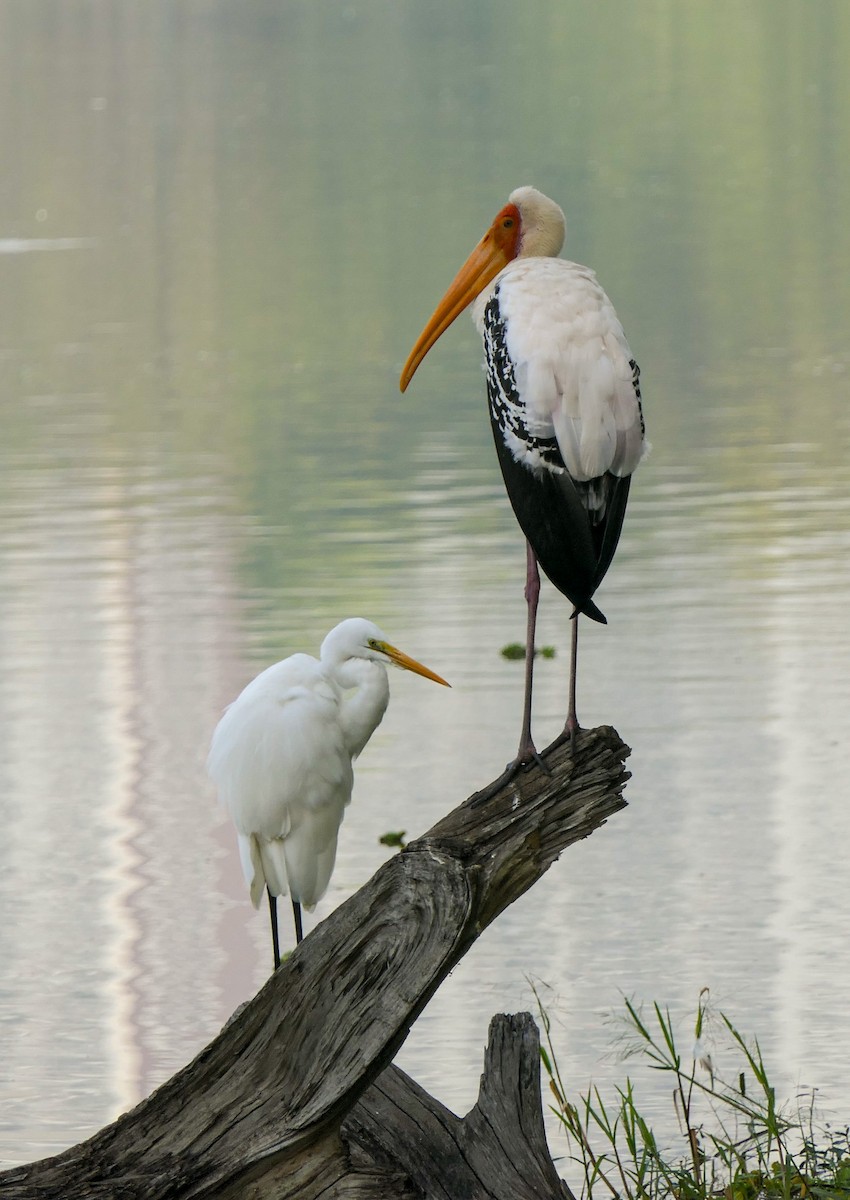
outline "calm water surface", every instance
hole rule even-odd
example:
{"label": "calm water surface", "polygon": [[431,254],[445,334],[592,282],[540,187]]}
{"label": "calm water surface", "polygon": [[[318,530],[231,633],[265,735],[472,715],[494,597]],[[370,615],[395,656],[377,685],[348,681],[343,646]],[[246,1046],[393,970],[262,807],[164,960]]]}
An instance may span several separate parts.
{"label": "calm water surface", "polygon": [[[577,0],[472,6],[392,0],[357,3],[0,3],[0,461],[0,1038],[0,1159],[13,1163],[53,1152],[89,1134],[181,1067],[268,974],[267,919],[248,905],[231,836],[203,776],[203,757],[220,710],[259,668],[297,649],[313,650],[337,619],[360,612],[453,682],[452,693],[397,675],[388,717],[363,755],[333,883],[316,921],[364,882],[387,854],[377,839],[388,827],[418,833],[501,770],[517,740],[523,671],[497,651],[524,634],[523,552],[492,454],[475,330],[464,320],[443,339],[402,399],[396,376],[410,345],[461,261],[514,186],[532,181],[567,207],[569,255],[594,266],[614,299],[642,368],[653,453],[636,478],[620,551],[600,598],[610,626],[583,628],[579,711],[585,724],[613,723],[632,747],[629,809],[575,849],[484,935],[415,1025],[398,1061],[458,1112],[474,1101],[489,1016],[530,1005],[533,979],[552,1005],[563,1076],[576,1088],[623,1079],[604,1017],[627,994],[671,1004],[686,1030],[701,987],[759,1037],[781,1095],[815,1084],[828,1113],[850,1112],[847,1004],[850,523],[850,224],[850,12],[843,0],[584,4]],[[540,667],[534,724],[542,744],[564,721],[567,605],[546,586],[541,634],[559,653]],[[670,1105],[658,1079],[640,1077],[647,1108],[663,1121]]]}

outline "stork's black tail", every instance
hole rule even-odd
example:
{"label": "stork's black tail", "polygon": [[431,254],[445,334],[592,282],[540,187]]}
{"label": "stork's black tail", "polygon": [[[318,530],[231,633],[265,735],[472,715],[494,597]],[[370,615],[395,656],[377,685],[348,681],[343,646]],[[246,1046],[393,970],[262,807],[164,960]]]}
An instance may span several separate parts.
{"label": "stork's black tail", "polygon": [[533,550],[543,571],[557,589],[568,598],[579,612],[600,623],[607,623],[605,616],[591,598],[610,566],[620,536],[631,479],[606,476],[606,504],[602,518],[593,525],[579,489],[567,472],[533,472],[514,459],[497,424],[491,420],[497,452],[507,492],[518,522]]}

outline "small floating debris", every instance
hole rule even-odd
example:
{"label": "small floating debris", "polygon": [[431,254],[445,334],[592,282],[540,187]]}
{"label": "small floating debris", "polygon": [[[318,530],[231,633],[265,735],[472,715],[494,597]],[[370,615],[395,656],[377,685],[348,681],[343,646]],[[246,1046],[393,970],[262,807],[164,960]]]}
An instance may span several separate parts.
{"label": "small floating debris", "polygon": [[[525,660],[526,650],[525,645],[518,643],[507,643],[500,651],[503,658],[510,660]],[[547,659],[553,659],[556,655],[556,648],[550,645],[540,646],[535,649],[535,657],[539,657]]]}

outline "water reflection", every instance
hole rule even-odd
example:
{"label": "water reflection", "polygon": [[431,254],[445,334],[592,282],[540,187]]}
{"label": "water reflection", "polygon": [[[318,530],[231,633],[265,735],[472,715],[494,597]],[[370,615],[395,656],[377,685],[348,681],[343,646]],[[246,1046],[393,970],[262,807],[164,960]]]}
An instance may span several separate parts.
{"label": "water reflection", "polygon": [[[162,477],[161,454],[88,465],[85,438],[65,430],[61,458],[3,463],[10,500],[4,507],[2,607],[4,669],[1,689],[4,820],[10,836],[0,892],[4,911],[0,942],[6,985],[4,1060],[11,1080],[33,1079],[32,1089],[12,1089],[2,1109],[12,1148],[26,1130],[26,1155],[54,1149],[96,1127],[106,1115],[132,1103],[183,1062],[186,1046],[217,1021],[222,990],[213,973],[221,953],[205,896],[217,888],[220,869],[207,812],[198,837],[198,764],[187,751],[203,742],[226,659],[210,651],[236,640],[209,531],[221,522],[209,501],[211,480],[184,461],[180,483]],[[59,401],[37,412],[49,432],[62,422]],[[208,966],[201,972],[193,958],[201,951]]]}
{"label": "water reflection", "polygon": [[[0,195],[0,460],[0,810],[7,835],[0,857],[0,1025],[6,1069],[0,1082],[0,1158],[20,1162],[79,1139],[154,1087],[202,1046],[268,973],[266,920],[247,905],[231,835],[202,775],[207,740],[222,707],[261,666],[298,648],[313,650],[337,619],[360,612],[453,682],[450,695],[395,682],[389,714],[363,756],[334,880],[316,920],[362,883],[388,853],[376,840],[390,826],[418,833],[501,769],[517,738],[523,678],[497,648],[522,636],[524,557],[491,452],[476,338],[467,322],[448,332],[413,397],[395,391],[400,358],[480,226],[514,185],[533,181],[566,203],[569,253],[598,267],[643,362],[653,454],[637,478],[618,558],[600,597],[610,627],[583,626],[580,716],[616,725],[634,748],[628,810],[575,850],[487,933],[426,1010],[399,1061],[457,1109],[473,1101],[489,1015],[531,1003],[528,975],[549,982],[562,1022],[563,1071],[578,1086],[623,1075],[602,1057],[610,1036],[599,1016],[625,991],[691,1008],[707,984],[778,1063],[777,1085],[813,1082],[847,1110],[841,957],[848,909],[835,858],[849,831],[842,719],[848,708],[848,290],[846,53],[850,9],[827,1],[805,17],[795,0],[738,6],[615,5],[617,22],[578,2],[459,12],[385,0],[340,11],[299,4],[89,4],[84,12],[0,1],[0,147],[9,166]],[[535,730],[542,742],[564,721],[568,625],[563,599],[544,587],[540,636],[559,650],[538,672]],[[505,78],[525,80],[505,104]]]}
{"label": "water reflection", "polygon": [[79,238],[5,238],[0,240],[0,254],[15,254],[45,251],[58,251],[76,249],[91,249],[97,244],[95,239]]}

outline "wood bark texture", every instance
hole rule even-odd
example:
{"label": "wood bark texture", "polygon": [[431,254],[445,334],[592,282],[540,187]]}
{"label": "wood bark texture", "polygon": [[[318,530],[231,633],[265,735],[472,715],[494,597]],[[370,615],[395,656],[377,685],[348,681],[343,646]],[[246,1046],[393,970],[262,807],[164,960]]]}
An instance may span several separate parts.
{"label": "wood bark texture", "polygon": [[435,1200],[573,1200],[571,1192],[558,1176],[549,1154],[543,1121],[540,1081],[539,1032],[531,1014],[498,1015],[492,1019],[478,1101],[462,1120],[439,1103],[393,1064],[386,1068],[344,1120],[342,1128],[343,1139],[366,1155],[373,1166],[403,1171],[416,1190],[412,1195]]}
{"label": "wood bark texture", "polygon": [[[428,1000],[483,930],[547,870],[567,845],[586,837],[622,806],[628,749],[613,729],[606,727],[580,732],[574,757],[558,742],[544,753],[545,767],[505,775],[469,799],[379,869],[370,881],[313,930],[255,997],[193,1061],[140,1104],[86,1141],[57,1156],[0,1173],[2,1200],[231,1200],[301,1200],[392,1197],[512,1198],[565,1196],[546,1151],[541,1122],[535,1037],[526,1026],[492,1032],[479,1102],[463,1121],[448,1113],[398,1070],[385,1070]],[[442,1183],[437,1153],[417,1160],[415,1118],[385,1146],[377,1136],[376,1121],[387,1128],[403,1093],[412,1110],[426,1107],[445,1132],[444,1151],[455,1156],[457,1170]],[[499,1167],[495,1147],[501,1145],[508,1157]],[[347,1114],[347,1142],[339,1133]]]}

